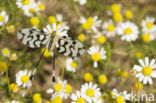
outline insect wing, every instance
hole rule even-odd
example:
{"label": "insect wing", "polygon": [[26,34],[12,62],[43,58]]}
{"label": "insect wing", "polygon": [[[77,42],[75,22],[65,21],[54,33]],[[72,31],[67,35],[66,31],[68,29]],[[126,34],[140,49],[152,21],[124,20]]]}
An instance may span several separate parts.
{"label": "insect wing", "polygon": [[23,42],[23,44],[24,44],[32,48],[39,48],[44,45],[48,42],[48,36],[44,31],[30,28],[27,28],[23,29],[17,33],[17,38]]}
{"label": "insect wing", "polygon": [[64,55],[67,56],[76,57],[81,55],[85,52],[84,45],[83,47],[82,43],[79,42],[79,41],[71,39],[71,38],[64,36],[63,38],[59,38],[57,43],[56,47],[59,53]]}

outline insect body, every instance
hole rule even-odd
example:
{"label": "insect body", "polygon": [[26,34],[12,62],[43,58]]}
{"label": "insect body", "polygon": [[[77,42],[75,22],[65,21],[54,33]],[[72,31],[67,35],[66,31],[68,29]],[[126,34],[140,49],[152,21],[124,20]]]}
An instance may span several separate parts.
{"label": "insect body", "polygon": [[[72,56],[70,57],[74,58],[78,56],[81,56],[85,51],[84,46],[79,41],[71,39],[70,37],[64,36],[55,35],[56,33],[54,30],[52,33],[48,33],[42,30],[34,29],[30,28],[26,28],[24,29],[23,29],[17,33],[17,38],[23,42],[23,44],[24,44],[30,47],[31,48],[39,48],[44,46],[51,52],[56,50],[54,49],[57,49],[59,53],[64,55],[67,56]],[[55,53],[54,51],[53,62],[53,78],[52,76],[53,84],[55,81]],[[33,78],[33,76],[38,66],[45,51],[45,49],[41,56],[36,66],[35,67],[35,68],[31,77],[30,78],[31,81]]]}

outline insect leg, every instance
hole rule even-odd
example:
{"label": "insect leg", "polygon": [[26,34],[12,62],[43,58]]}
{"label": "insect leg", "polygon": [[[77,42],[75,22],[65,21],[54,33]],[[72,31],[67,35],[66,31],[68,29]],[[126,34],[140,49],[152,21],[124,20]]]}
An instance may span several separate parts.
{"label": "insect leg", "polygon": [[36,65],[34,70],[33,71],[32,75],[30,76],[30,80],[32,80],[37,69],[38,65],[39,65],[42,58],[45,52],[46,48],[45,48],[38,61]]}
{"label": "insect leg", "polygon": [[52,66],[53,64],[52,69],[53,73],[52,78],[53,88],[55,85],[55,49],[53,52],[53,57]]}

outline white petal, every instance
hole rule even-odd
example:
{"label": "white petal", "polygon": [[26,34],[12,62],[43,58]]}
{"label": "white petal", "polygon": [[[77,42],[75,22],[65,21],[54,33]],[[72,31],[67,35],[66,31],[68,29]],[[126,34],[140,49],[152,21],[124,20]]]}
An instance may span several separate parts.
{"label": "white petal", "polygon": [[145,65],[142,59],[139,59],[139,64],[140,62],[141,66],[145,67]]}
{"label": "white petal", "polygon": [[143,84],[147,84],[147,77],[145,75],[143,82]]}
{"label": "white petal", "polygon": [[136,78],[138,78],[142,76],[144,74],[140,73],[137,73],[136,76]]}
{"label": "white petal", "polygon": [[142,70],[142,67],[138,65],[134,65],[134,67],[133,68],[139,72],[143,71]]}
{"label": "white petal", "polygon": [[153,82],[151,78],[152,77],[147,77],[149,84],[153,84]]}
{"label": "white petal", "polygon": [[94,67],[97,68],[97,64],[98,66],[97,62],[94,62]]}
{"label": "white petal", "polygon": [[152,71],[151,76],[151,77],[156,78],[156,71]]}
{"label": "white petal", "polygon": [[155,63],[155,59],[152,59],[149,65],[150,67]]}
{"label": "white petal", "polygon": [[145,65],[148,66],[149,64],[149,58],[147,57],[145,57]]}

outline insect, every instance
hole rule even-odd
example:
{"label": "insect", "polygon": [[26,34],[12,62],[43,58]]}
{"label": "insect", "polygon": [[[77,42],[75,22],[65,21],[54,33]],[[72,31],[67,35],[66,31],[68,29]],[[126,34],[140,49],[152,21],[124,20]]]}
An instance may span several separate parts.
{"label": "insect", "polygon": [[[53,52],[53,72],[52,81],[54,86],[55,84],[55,49],[57,49],[59,53],[65,55],[65,56],[69,56],[73,58],[78,57],[76,56],[81,56],[85,51],[85,49],[83,45],[77,40],[71,39],[71,38],[67,36],[63,36],[55,35],[56,33],[56,31],[51,32],[53,33],[48,33],[43,30],[41,30],[30,28],[26,28],[21,30],[17,33],[17,38],[24,44],[30,47],[31,48],[40,48],[44,46],[48,49],[49,52]],[[44,54],[46,49],[45,49],[39,59],[31,76],[30,75],[30,80],[32,80],[36,70]]]}

